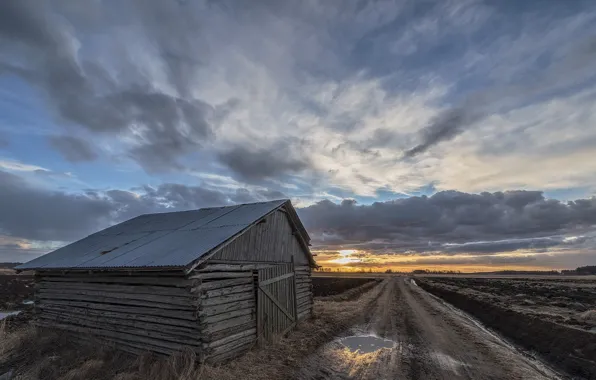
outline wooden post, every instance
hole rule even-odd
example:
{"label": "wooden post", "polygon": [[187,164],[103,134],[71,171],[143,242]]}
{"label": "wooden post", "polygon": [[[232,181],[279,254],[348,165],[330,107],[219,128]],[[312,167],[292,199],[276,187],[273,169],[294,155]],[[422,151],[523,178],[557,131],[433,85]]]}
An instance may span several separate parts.
{"label": "wooden post", "polygon": [[297,296],[296,275],[294,256],[293,254],[291,257],[291,264],[292,270],[294,274],[292,281],[293,287],[291,296],[293,297],[294,305],[294,316],[295,324],[299,323],[298,322],[298,317]]}

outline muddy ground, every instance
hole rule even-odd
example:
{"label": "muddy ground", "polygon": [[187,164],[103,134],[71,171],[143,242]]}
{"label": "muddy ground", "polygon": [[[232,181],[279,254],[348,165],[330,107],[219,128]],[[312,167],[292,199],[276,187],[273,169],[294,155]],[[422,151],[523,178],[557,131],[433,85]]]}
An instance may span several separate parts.
{"label": "muddy ground", "polygon": [[22,302],[28,299],[32,298],[34,290],[33,284],[34,280],[33,276],[27,275],[5,274],[0,274],[0,310],[19,310],[24,308]]}
{"label": "muddy ground", "polygon": [[596,379],[596,302],[596,284],[590,280],[559,281],[561,280],[497,279],[428,278],[416,280],[421,287],[473,316],[490,328],[498,332],[514,343],[538,355],[559,369],[577,378]]}
{"label": "muddy ground", "polygon": [[508,279],[490,278],[427,278],[419,281],[470,296],[477,300],[486,302],[544,320],[586,330],[596,330],[596,280],[584,279],[536,279],[512,278]]}
{"label": "muddy ground", "polygon": [[[385,281],[379,296],[369,305],[365,323],[354,327],[343,336],[326,345],[307,359],[295,375],[299,379],[337,380],[344,379],[557,379],[558,375],[541,363],[524,354],[456,309],[446,304],[417,286],[411,279],[404,277],[394,277]],[[378,350],[366,353],[361,348],[371,346],[364,340],[359,350],[347,348],[345,339],[350,335],[354,337],[373,336],[379,337]]]}
{"label": "muddy ground", "polygon": [[376,280],[373,278],[354,278],[320,277],[312,277],[313,290],[313,294],[315,297],[330,296],[339,294],[348,290]]}

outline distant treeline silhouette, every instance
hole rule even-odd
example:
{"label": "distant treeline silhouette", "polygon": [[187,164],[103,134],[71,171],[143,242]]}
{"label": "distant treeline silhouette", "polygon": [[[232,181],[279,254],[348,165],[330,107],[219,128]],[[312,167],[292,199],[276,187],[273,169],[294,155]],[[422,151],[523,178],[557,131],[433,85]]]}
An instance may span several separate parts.
{"label": "distant treeline silhouette", "polygon": [[583,267],[579,267],[574,270],[562,270],[561,273],[565,275],[596,275],[596,266],[581,266]]}

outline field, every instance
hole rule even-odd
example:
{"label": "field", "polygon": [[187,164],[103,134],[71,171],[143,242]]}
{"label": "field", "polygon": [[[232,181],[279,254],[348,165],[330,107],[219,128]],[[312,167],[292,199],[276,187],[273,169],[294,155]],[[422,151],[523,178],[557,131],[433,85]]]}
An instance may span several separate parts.
{"label": "field", "polygon": [[23,308],[22,302],[32,297],[34,289],[33,284],[33,276],[21,275],[17,275],[6,271],[5,274],[0,274],[0,310],[17,310]]}
{"label": "field", "polygon": [[[398,378],[409,379],[596,379],[596,347],[594,313],[596,306],[596,281],[588,277],[568,278],[535,278],[475,276],[415,276],[371,274],[316,273],[313,277],[314,317],[300,324],[297,330],[267,347],[255,348],[246,355],[222,366],[197,365],[194,356],[187,351],[168,358],[147,355],[133,357],[102,345],[75,345],[66,335],[34,328],[30,323],[32,312],[7,318],[0,326],[0,375],[12,369],[23,379],[112,379],[127,380],[151,378],[159,380],[182,379],[315,379],[326,380]],[[31,276],[0,275],[2,307],[23,308],[22,301],[31,297],[33,287]],[[363,340],[366,345],[370,339],[382,345],[369,352],[342,342]]]}
{"label": "field", "polygon": [[429,277],[416,279],[419,285],[426,290],[472,315],[489,327],[501,333],[512,341],[529,350],[537,353],[573,375],[591,378],[596,375],[596,294],[596,281],[587,277],[563,278],[554,277],[542,278]]}

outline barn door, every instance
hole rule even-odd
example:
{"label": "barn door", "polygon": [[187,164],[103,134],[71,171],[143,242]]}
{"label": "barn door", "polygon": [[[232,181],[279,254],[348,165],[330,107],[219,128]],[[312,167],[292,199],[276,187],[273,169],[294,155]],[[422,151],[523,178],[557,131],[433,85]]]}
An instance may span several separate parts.
{"label": "barn door", "polygon": [[260,345],[271,340],[277,335],[283,335],[290,330],[296,325],[297,317],[295,276],[293,263],[288,263],[258,270],[257,303],[257,326],[258,340]]}

